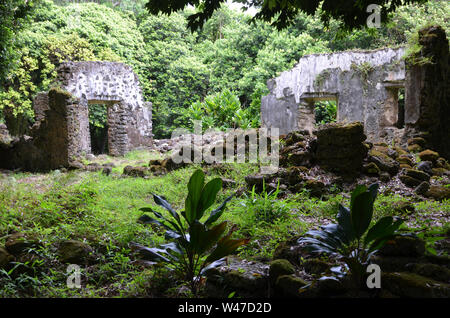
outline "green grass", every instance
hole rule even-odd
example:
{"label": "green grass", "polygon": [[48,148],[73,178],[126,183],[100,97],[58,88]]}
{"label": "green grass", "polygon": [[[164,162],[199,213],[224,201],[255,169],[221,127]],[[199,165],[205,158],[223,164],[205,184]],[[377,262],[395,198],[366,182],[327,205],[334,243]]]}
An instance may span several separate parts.
{"label": "green grass", "polygon": [[[170,275],[162,269],[146,267],[137,262],[128,245],[132,241],[151,246],[164,242],[163,232],[156,227],[145,226],[137,223],[137,218],[141,215],[140,208],[150,206],[162,213],[166,213],[152,201],[152,192],[162,195],[178,210],[182,209],[187,191],[186,186],[190,176],[198,166],[193,165],[162,176],[146,179],[120,176],[125,165],[147,164],[148,160],[158,158],[158,154],[135,150],[123,158],[97,157],[99,163],[112,162],[116,164],[112,175],[106,176],[98,172],[74,171],[63,173],[56,171],[46,174],[19,173],[0,176],[0,247],[4,244],[9,233],[20,232],[33,236],[40,240],[43,246],[30,251],[28,259],[17,259],[17,268],[9,273],[5,271],[0,271],[0,297],[95,297],[190,296],[179,292],[180,283],[170,279]],[[324,200],[309,197],[307,190],[284,198],[247,193],[230,201],[222,218],[236,228],[235,236],[251,238],[251,242],[239,250],[242,257],[259,260],[269,260],[279,242],[290,239],[324,223],[333,222],[340,202],[348,206],[348,194],[336,194]],[[447,220],[450,213],[450,201],[438,202],[433,201],[413,202],[396,195],[379,195],[375,205],[375,221],[385,215],[397,215],[408,219],[407,227],[418,230],[431,240],[448,232],[449,224],[439,221],[443,214]],[[93,247],[98,258],[97,264],[82,267],[82,289],[67,289],[66,284],[66,265],[58,261],[56,244],[67,239],[81,240]],[[236,180],[236,185],[232,188],[222,190],[217,201],[220,202],[245,184],[244,176],[257,172],[257,167],[247,164],[227,164],[220,167],[206,167],[208,180],[217,176]],[[412,213],[398,209],[398,203],[406,201],[416,210]]]}

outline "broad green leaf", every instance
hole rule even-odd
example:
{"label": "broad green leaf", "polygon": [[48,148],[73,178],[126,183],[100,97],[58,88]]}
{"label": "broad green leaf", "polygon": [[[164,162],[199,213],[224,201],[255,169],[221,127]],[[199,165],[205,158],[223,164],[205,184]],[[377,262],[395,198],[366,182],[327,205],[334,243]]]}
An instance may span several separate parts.
{"label": "broad green leaf", "polygon": [[143,214],[138,220],[139,223],[146,224],[156,224],[167,229],[172,230],[174,230],[171,228],[166,224],[162,222],[152,218],[147,215]]}
{"label": "broad green leaf", "polygon": [[343,243],[339,238],[338,236],[334,235],[331,234],[325,231],[315,230],[314,230],[307,232],[306,235],[316,238],[325,243],[335,248],[339,248]]}
{"label": "broad green leaf", "polygon": [[197,212],[198,206],[202,191],[204,183],[204,175],[203,171],[199,169],[194,172],[190,179],[188,183],[188,195],[185,202],[185,211],[186,219],[190,225],[193,223],[197,216]]}
{"label": "broad green leaf", "polygon": [[335,237],[345,244],[348,244],[347,236],[346,235],[342,228],[337,224],[327,224],[329,225],[323,226],[321,228],[322,230],[330,234],[334,237]]}
{"label": "broad green leaf", "polygon": [[222,186],[222,180],[219,178],[215,178],[206,184],[203,189],[201,195],[199,202],[199,206],[198,206],[196,219],[201,219],[205,211],[212,205],[213,205],[216,199],[217,193],[221,190]]}
{"label": "broad green leaf", "polygon": [[403,222],[403,220],[401,219],[397,219],[399,220],[396,220],[390,225],[385,229],[383,235],[380,234],[378,237],[369,243],[370,245],[369,251],[373,251],[382,247],[387,240],[392,238],[395,236],[396,232]]}
{"label": "broad green leaf", "polygon": [[232,194],[224,200],[220,206],[212,211],[211,211],[210,215],[206,221],[205,222],[206,225],[209,225],[213,223],[222,215],[225,208],[227,202],[228,202],[233,198],[234,194]]}
{"label": "broad green leaf", "polygon": [[206,262],[211,262],[215,261],[232,253],[239,247],[249,242],[249,239],[231,239],[229,235],[220,240],[217,245],[216,247],[208,257],[207,256]]}
{"label": "broad green leaf", "polygon": [[153,194],[153,196],[155,203],[161,206],[170,212],[170,213],[181,226],[179,215],[178,214],[166,200],[162,197],[155,194]]}
{"label": "broad green leaf", "polygon": [[364,240],[365,244],[367,244],[374,240],[390,234],[393,234],[388,232],[394,220],[392,216],[387,216],[382,218],[375,224],[375,225],[370,228]]}
{"label": "broad green leaf", "polygon": [[354,210],[353,209],[354,201],[357,196],[367,191],[367,190],[366,186],[362,185],[357,185],[353,191],[352,191],[350,203],[350,211]]}
{"label": "broad green leaf", "polygon": [[374,202],[377,196],[379,185],[375,183],[371,185],[370,185],[368,189],[368,190],[371,194]]}
{"label": "broad green leaf", "polygon": [[365,232],[370,224],[372,218],[373,210],[373,203],[372,196],[369,192],[361,193],[354,198],[353,204],[351,212],[351,219],[353,228],[356,238],[360,238]]}
{"label": "broad green leaf", "polygon": [[352,225],[351,220],[351,214],[349,209],[340,204],[339,206],[339,210],[336,218],[340,227],[341,227],[347,238],[349,242],[350,241],[354,239],[354,234]]}
{"label": "broad green leaf", "polygon": [[166,250],[157,248],[149,248],[139,244],[135,243],[134,243],[130,246],[135,250],[137,250],[143,259],[151,261],[159,262],[163,261],[164,262],[168,262],[172,261],[167,257],[171,256]]}
{"label": "broad green leaf", "polygon": [[190,231],[191,242],[192,250],[199,254],[202,254],[209,249],[215,245],[223,234],[225,232],[227,223],[226,221],[225,221],[215,226],[208,230],[202,223],[196,222],[191,226]]}

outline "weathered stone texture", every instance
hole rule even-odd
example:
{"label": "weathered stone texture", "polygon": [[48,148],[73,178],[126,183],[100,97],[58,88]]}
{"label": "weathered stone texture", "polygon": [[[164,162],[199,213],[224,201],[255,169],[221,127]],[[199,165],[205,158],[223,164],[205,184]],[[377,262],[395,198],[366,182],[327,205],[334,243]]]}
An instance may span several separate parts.
{"label": "weathered stone texture", "polygon": [[27,170],[46,170],[72,166],[82,156],[91,153],[91,140],[89,128],[89,104],[104,104],[108,109],[108,147],[111,155],[122,155],[132,149],[142,146],[150,146],[152,141],[151,126],[151,102],[143,102],[141,91],[137,77],[130,67],[121,63],[103,62],[70,62],[62,64],[58,70],[58,80],[61,88],[53,88],[47,93],[40,93],[34,98],[33,106],[36,116],[34,125],[29,129],[29,134],[17,137],[13,141],[9,136],[7,129],[1,129],[2,142],[0,149],[0,166],[6,168],[23,168]]}
{"label": "weathered stone texture", "polygon": [[395,95],[391,90],[403,86],[405,75],[404,62],[401,58],[404,53],[404,48],[359,52],[344,52],[329,54],[316,54],[302,57],[299,62],[292,70],[284,72],[278,77],[269,81],[268,86],[270,94],[262,98],[262,104],[261,108],[263,125],[270,127],[279,127],[281,135],[294,130],[310,129],[314,129],[314,102],[321,100],[336,100],[338,104],[338,121],[343,122],[359,121],[363,123],[368,136],[378,136],[383,127],[396,125],[397,117],[395,107],[384,101],[391,99],[395,103]]}
{"label": "weathered stone texture", "polygon": [[[405,48],[341,52],[329,54],[315,54],[302,57],[294,68],[284,72],[278,77],[268,81],[269,95],[262,97],[261,106],[262,125],[268,127],[278,127],[282,135],[292,131],[308,129],[315,130],[314,103],[321,100],[337,100],[337,122],[346,123],[357,121],[364,123],[365,133],[370,141],[374,141],[384,139],[388,144],[393,140],[404,143],[412,137],[425,139],[423,144],[409,144],[409,150],[418,152],[427,147],[438,150],[445,158],[450,158],[450,126],[447,122],[450,117],[450,83],[448,79],[449,69],[449,44],[444,30],[438,26],[432,26],[419,31],[419,42],[422,48],[418,53],[405,59]],[[398,91],[405,87],[405,104],[403,109],[398,102]]]}
{"label": "weathered stone texture", "polygon": [[[108,62],[68,62],[61,65],[58,71],[58,80],[63,88],[70,92],[73,96],[82,100],[86,100],[88,104],[105,104],[108,108],[108,116],[114,116],[108,120],[114,125],[109,125],[108,137],[116,141],[108,145],[112,155],[121,155],[131,149],[141,146],[150,146],[152,139],[151,103],[143,101],[142,93],[137,76],[132,70],[132,68],[122,63]],[[118,114],[114,114],[117,110]],[[124,136],[124,131],[127,136]]]}
{"label": "weathered stone texture", "polygon": [[364,129],[362,123],[356,122],[348,125],[330,124],[322,126],[317,132],[317,159],[322,168],[331,171],[353,175],[360,173],[363,163],[363,161],[367,153],[367,148],[362,142],[367,138],[364,134]]}
{"label": "weathered stone texture", "polygon": [[419,31],[419,43],[422,47],[421,51],[407,61],[406,96],[406,104],[410,106],[405,109],[405,122],[409,130],[414,131],[419,131],[426,141],[429,147],[436,150],[446,158],[450,158],[450,126],[448,123],[450,116],[450,83],[449,78],[450,64],[449,43],[444,30],[438,26],[432,26]]}

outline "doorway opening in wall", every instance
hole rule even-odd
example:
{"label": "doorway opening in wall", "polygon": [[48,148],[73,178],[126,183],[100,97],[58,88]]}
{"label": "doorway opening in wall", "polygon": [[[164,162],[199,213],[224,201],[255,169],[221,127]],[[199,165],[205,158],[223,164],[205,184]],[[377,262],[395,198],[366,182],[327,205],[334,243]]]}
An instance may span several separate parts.
{"label": "doorway opening in wall", "polygon": [[403,88],[399,88],[397,91],[397,99],[398,111],[398,115],[396,125],[397,128],[404,128],[405,122],[405,89]]}
{"label": "doorway opening in wall", "polygon": [[89,104],[89,127],[91,142],[91,152],[95,155],[101,154],[105,154],[109,153],[108,144],[108,124],[107,105],[103,104]]}
{"label": "doorway opening in wall", "polygon": [[335,100],[320,100],[314,102],[314,108],[315,120],[316,126],[325,124],[338,121],[337,120],[337,101]]}

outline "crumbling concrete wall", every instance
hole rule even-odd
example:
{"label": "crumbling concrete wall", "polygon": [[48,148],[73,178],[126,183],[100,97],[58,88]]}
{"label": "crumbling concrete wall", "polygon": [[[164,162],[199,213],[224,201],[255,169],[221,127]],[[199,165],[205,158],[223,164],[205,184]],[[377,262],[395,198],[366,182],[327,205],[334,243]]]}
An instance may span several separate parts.
{"label": "crumbling concrete wall", "polygon": [[[122,63],[108,62],[69,62],[61,65],[58,71],[58,82],[62,88],[81,100],[81,104],[104,104],[108,109],[108,117],[109,129],[108,133],[110,154],[121,155],[130,150],[139,146],[151,144],[152,136],[151,103],[143,101],[142,93],[137,76],[130,67]],[[79,152],[90,152],[90,140],[87,144],[83,144]],[[80,127],[84,139],[84,135],[89,134],[89,124]]]}
{"label": "crumbling concrete wall", "polygon": [[45,112],[45,116],[32,127],[30,135],[23,135],[9,144],[7,148],[0,151],[2,159],[0,163],[3,168],[15,169],[20,168],[33,171],[40,170],[47,170],[69,166],[69,152],[70,148],[69,133],[69,118],[68,114],[71,109],[77,108],[78,101],[73,99],[70,94],[59,89],[51,89],[47,95],[48,108]]}
{"label": "crumbling concrete wall", "polygon": [[267,82],[270,94],[262,98],[261,113],[263,126],[270,127],[279,127],[281,135],[296,130],[313,130],[315,125],[314,102],[322,100],[336,100],[338,105],[337,122],[351,122],[358,121],[364,124],[365,132],[369,139],[377,138],[388,130],[395,128],[397,121],[396,89],[404,87],[405,75],[405,64],[402,58],[405,48],[392,49],[387,48],[373,51],[354,51],[326,54],[315,54],[302,57],[297,65],[293,69],[284,72],[278,77]]}
{"label": "crumbling concrete wall", "polygon": [[407,135],[423,137],[427,143],[426,147],[437,150],[440,154],[450,160],[450,83],[449,79],[450,69],[450,64],[449,43],[444,29],[438,26],[431,26],[419,31],[419,43],[422,47],[420,51],[407,59],[406,94],[405,122],[407,131]]}
{"label": "crumbling concrete wall", "polygon": [[36,96],[33,103],[36,121],[30,130],[30,134],[17,137],[11,142],[0,147],[0,167],[7,168],[22,168],[28,170],[47,170],[70,166],[82,156],[91,152],[91,143],[89,127],[89,104],[104,104],[108,109],[108,147],[111,155],[122,155],[132,149],[142,146],[150,146],[152,142],[151,103],[143,101],[138,79],[130,67],[121,63],[103,62],[70,62],[62,64],[58,70],[57,87]]}

